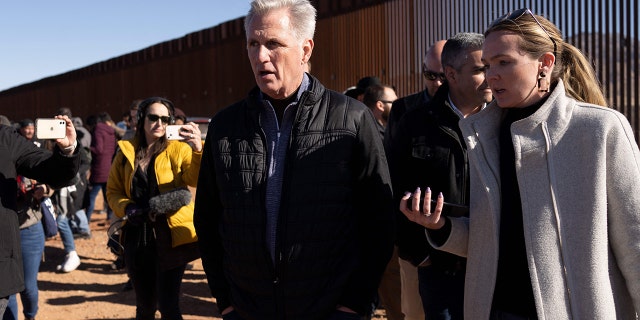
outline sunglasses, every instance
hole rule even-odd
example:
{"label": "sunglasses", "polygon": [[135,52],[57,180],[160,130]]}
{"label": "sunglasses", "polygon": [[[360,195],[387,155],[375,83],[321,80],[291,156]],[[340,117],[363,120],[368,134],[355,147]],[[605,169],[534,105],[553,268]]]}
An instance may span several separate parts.
{"label": "sunglasses", "polygon": [[506,20],[509,20],[514,22],[521,17],[526,14],[530,15],[534,20],[537,24],[549,38],[552,42],[554,47],[553,55],[556,56],[557,48],[557,44],[556,42],[538,20],[530,9],[526,8],[522,8],[512,12],[510,12],[500,17],[495,20],[490,24],[489,28],[493,28],[500,23]]}
{"label": "sunglasses", "polygon": [[425,71],[427,70],[423,71],[423,76],[424,74],[425,78],[431,81],[439,80],[442,82],[443,82],[447,79],[446,78],[444,73],[435,72],[431,71]]}
{"label": "sunglasses", "polygon": [[159,119],[164,124],[169,124],[170,120],[170,117],[168,116],[161,116],[153,114],[147,114],[146,117],[150,122],[154,123],[158,121]]}

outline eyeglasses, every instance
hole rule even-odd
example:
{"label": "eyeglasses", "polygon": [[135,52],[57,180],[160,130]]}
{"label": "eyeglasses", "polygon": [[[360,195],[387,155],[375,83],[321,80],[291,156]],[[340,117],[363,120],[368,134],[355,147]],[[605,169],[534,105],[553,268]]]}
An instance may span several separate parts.
{"label": "eyeglasses", "polygon": [[392,104],[393,102],[394,101],[384,100],[377,100],[379,101],[386,104]]}
{"label": "eyeglasses", "polygon": [[147,114],[146,117],[150,122],[154,123],[158,121],[159,119],[164,124],[168,124],[170,121],[170,117],[168,116],[161,116],[153,114]]}
{"label": "eyeglasses", "polygon": [[446,78],[444,73],[435,72],[426,70],[422,72],[424,73],[423,74],[427,80],[434,81],[438,80],[442,82],[443,82],[447,79]]}
{"label": "eyeglasses", "polygon": [[552,42],[554,47],[553,55],[556,56],[557,48],[557,44],[556,42],[538,20],[530,9],[526,8],[524,8],[508,13],[500,17],[495,20],[490,24],[489,28],[492,28],[497,25],[503,21],[507,20],[514,21],[526,14],[529,14],[534,20],[537,24],[549,38]]}

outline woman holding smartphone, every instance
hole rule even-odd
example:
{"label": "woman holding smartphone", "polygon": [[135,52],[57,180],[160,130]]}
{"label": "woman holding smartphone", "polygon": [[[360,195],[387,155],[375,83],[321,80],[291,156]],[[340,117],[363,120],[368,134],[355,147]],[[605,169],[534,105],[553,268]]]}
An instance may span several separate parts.
{"label": "woman holding smartphone", "polygon": [[[156,309],[160,310],[163,319],[182,319],[179,303],[180,287],[187,263],[199,257],[193,220],[194,205],[186,186],[196,187],[202,153],[202,143],[198,126],[193,123],[184,124],[180,133],[186,143],[167,140],[165,134],[167,126],[173,122],[175,108],[168,99],[153,96],[141,102],[137,114],[137,130],[132,140],[122,140],[118,142],[119,149],[113,161],[107,185],[107,200],[116,215],[126,221],[123,230],[122,240],[124,248],[125,264],[136,294],[136,319],[154,319]],[[160,201],[161,207],[153,206],[154,201],[175,194],[176,190],[187,192],[187,199],[173,196],[170,201]]]}

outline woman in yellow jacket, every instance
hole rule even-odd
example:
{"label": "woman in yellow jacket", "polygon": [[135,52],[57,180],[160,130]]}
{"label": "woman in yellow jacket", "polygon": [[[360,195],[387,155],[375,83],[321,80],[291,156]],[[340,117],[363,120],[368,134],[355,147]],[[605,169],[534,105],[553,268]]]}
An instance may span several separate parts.
{"label": "woman in yellow jacket", "polygon": [[136,294],[136,319],[154,319],[156,310],[160,310],[163,319],[182,319],[179,307],[179,295],[182,279],[187,263],[198,258],[197,239],[193,223],[194,206],[187,186],[196,187],[202,153],[202,141],[198,126],[192,122],[182,125],[178,134],[182,141],[168,140],[165,134],[168,125],[173,123],[174,106],[168,99],[153,97],[142,101],[138,109],[136,132],[132,139],[118,141],[119,149],[113,161],[107,184],[107,200],[116,215],[125,220],[123,240],[125,263]]}

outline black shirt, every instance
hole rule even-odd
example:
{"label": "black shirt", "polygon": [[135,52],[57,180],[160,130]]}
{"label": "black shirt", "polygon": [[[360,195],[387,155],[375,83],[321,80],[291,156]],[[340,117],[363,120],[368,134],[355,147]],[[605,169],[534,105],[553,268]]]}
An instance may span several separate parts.
{"label": "black shirt", "polygon": [[508,109],[500,130],[500,163],[502,206],[500,221],[499,253],[498,270],[493,301],[493,308],[533,319],[537,318],[533,292],[526,253],[521,200],[515,165],[515,154],[510,129],[512,123],[528,117],[537,111],[546,100],[545,98],[536,104],[525,108],[516,108]]}

